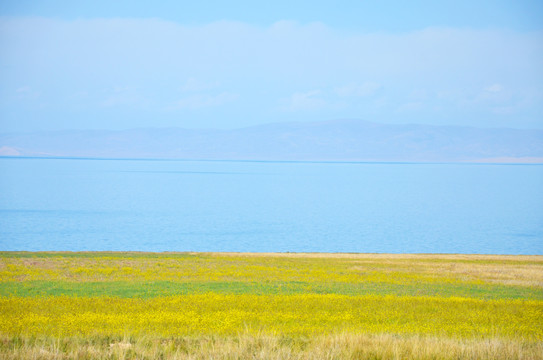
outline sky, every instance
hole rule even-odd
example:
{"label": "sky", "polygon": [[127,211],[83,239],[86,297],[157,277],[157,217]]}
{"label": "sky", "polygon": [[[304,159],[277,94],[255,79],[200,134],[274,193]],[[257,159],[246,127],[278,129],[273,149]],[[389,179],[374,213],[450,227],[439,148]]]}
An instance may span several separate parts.
{"label": "sky", "polygon": [[23,132],[70,129],[123,129],[149,127],[214,128],[237,128],[273,122],[318,121],[348,118],[387,123],[411,123],[484,127],[543,128],[543,1],[514,0],[400,1],[282,1],[266,2],[244,1],[49,1],[5,0],[0,3],[0,132]]}

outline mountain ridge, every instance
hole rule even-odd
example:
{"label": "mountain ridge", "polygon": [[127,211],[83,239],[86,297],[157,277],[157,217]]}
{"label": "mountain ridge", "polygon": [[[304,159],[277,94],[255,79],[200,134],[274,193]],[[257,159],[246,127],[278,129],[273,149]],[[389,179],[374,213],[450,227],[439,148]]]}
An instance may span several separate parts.
{"label": "mountain ridge", "polygon": [[414,124],[386,124],[354,119],[338,119],[325,121],[305,122],[271,123],[235,129],[190,129],[173,127],[165,128],[139,128],[123,130],[69,130],[0,134],[0,156],[70,157],[113,158],[148,158],[214,160],[327,161],[456,162],[493,162],[499,159],[507,159],[511,162],[543,162],[543,129],[482,128],[462,126],[445,126]]}

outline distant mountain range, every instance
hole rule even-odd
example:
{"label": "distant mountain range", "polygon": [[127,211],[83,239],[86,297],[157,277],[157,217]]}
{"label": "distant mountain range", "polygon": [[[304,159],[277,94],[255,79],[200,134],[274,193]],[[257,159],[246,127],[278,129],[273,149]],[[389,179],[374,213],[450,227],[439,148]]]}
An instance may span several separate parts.
{"label": "distant mountain range", "polygon": [[532,130],[446,126],[382,124],[358,120],[336,120],[320,122],[277,123],[230,130],[202,130],[175,128],[151,128],[116,131],[94,130],[79,130],[26,133],[0,134],[0,156],[75,157],[110,158],[218,159],[229,160],[339,161],[427,162],[543,162],[543,130]]}

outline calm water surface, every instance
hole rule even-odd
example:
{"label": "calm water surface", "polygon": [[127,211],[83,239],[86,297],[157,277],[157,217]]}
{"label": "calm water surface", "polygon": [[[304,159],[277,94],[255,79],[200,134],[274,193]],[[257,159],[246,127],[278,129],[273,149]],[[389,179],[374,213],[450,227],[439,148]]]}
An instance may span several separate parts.
{"label": "calm water surface", "polygon": [[221,251],[443,253],[480,253],[543,254],[543,166],[534,165],[413,164],[243,162],[221,161],[85,160],[57,159],[20,159],[0,158],[0,250],[70,250]]}

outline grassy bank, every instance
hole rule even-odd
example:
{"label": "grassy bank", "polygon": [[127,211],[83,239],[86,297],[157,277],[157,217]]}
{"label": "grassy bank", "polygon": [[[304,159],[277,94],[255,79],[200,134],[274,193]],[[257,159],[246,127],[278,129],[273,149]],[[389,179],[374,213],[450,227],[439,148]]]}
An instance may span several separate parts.
{"label": "grassy bank", "polygon": [[116,358],[157,358],[160,354],[167,358],[218,358],[211,354],[232,354],[223,358],[449,358],[543,358],[543,256],[437,255],[308,254],[120,253],[50,253],[0,252],[0,356],[10,358],[57,358],[65,356]]}

